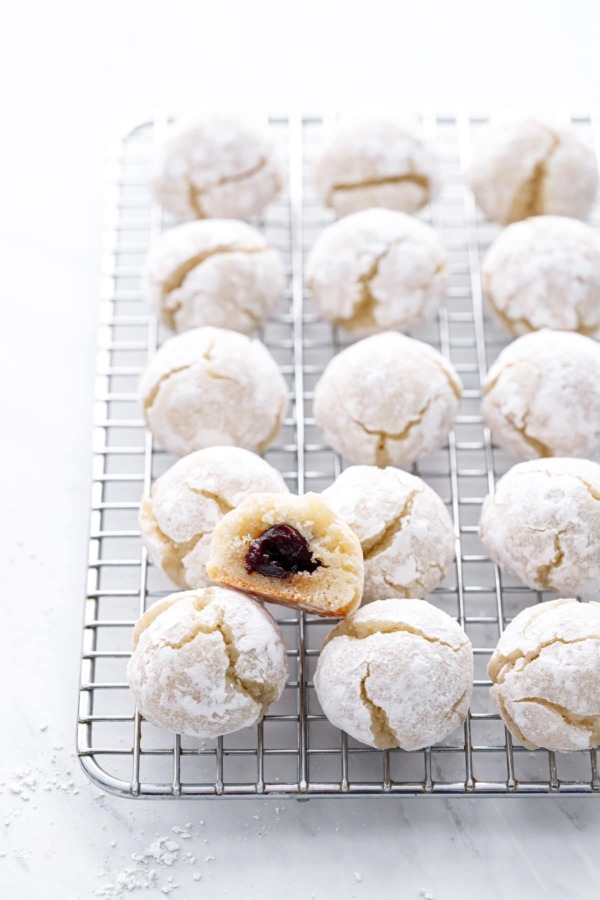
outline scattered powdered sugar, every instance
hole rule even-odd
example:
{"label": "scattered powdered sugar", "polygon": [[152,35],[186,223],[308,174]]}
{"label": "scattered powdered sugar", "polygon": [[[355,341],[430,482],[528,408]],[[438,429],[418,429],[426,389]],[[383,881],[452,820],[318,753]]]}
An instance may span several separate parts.
{"label": "scattered powdered sugar", "polygon": [[[8,781],[0,781],[0,796],[5,792],[26,803],[35,798],[36,793],[40,790],[47,792],[58,790],[64,793],[77,794],[79,789],[70,777],[72,769],[64,768],[64,763],[59,763],[57,755],[53,753],[49,760],[49,764],[32,766],[20,765],[13,772]],[[5,806],[5,814],[4,825],[8,826],[12,817],[18,812],[18,806]]]}
{"label": "scattered powdered sugar", "polygon": [[[180,844],[167,835],[158,837],[139,853],[132,854],[133,866],[129,866],[112,877],[112,881],[96,888],[94,896],[106,898],[121,898],[128,892],[152,888],[159,889],[163,894],[168,895],[182,886],[172,875],[166,875],[165,869],[170,869],[179,862],[189,866],[196,864],[196,858],[193,853],[181,851]],[[185,829],[174,825],[170,830],[185,839],[190,839],[192,835],[190,822]],[[201,873],[197,872],[192,875],[195,881],[201,880]],[[210,855],[206,860],[216,858]]]}
{"label": "scattered powdered sugar", "polygon": [[[35,760],[24,759],[0,781],[1,827],[4,832],[6,844],[0,847],[0,862],[10,855],[22,869],[34,864],[34,848],[27,846],[14,846],[22,831],[27,831],[28,817],[46,814],[48,827],[59,821],[64,803],[77,814],[75,795],[80,794],[86,816],[94,806],[93,817],[97,824],[94,830],[99,839],[97,848],[100,865],[89,877],[95,880],[88,889],[88,896],[105,900],[123,900],[132,894],[158,896],[173,896],[181,900],[189,900],[198,893],[194,886],[219,876],[219,861],[210,845],[204,818],[177,824],[164,821],[163,814],[157,817],[155,827],[161,827],[161,831],[137,831],[136,835],[114,829],[115,822],[111,820],[110,798],[74,771],[75,752],[58,752],[49,737],[46,749],[41,748]],[[266,801],[264,814],[244,817],[238,822],[238,840],[244,841],[268,838],[272,827],[282,824],[283,804],[275,808]]]}
{"label": "scattered powdered sugar", "polygon": [[147,870],[142,870],[130,867],[120,872],[116,875],[113,883],[97,888],[94,894],[99,897],[110,898],[123,896],[124,892],[130,892],[141,889],[148,889],[156,886],[157,874],[155,869]]}
{"label": "scattered powdered sugar", "polygon": [[153,860],[158,861],[161,865],[170,866],[178,859],[179,844],[167,837],[162,837],[152,843],[140,854],[133,854],[132,858],[137,862],[143,864]]}

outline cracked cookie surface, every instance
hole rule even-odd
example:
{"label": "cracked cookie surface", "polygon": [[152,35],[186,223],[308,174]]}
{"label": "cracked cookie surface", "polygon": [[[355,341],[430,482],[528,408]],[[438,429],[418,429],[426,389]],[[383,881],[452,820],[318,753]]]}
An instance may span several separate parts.
{"label": "cracked cookie surface", "polygon": [[598,185],[598,169],[593,151],[579,140],[570,130],[535,119],[526,119],[521,121],[501,123],[491,126],[475,153],[468,175],[469,183],[479,206],[490,219],[505,224],[544,214],[585,218],[593,204]]}
{"label": "cracked cookie surface", "polygon": [[152,184],[157,200],[180,220],[191,220],[199,218],[233,218],[246,219],[262,210],[279,191],[282,185],[280,167],[270,143],[264,135],[250,123],[231,118],[214,116],[202,119],[194,118],[178,122],[172,127],[162,152]]}
{"label": "cracked cookie surface", "polygon": [[252,598],[240,593],[213,586],[202,590],[173,594],[151,607],[137,623],[134,633],[134,650],[128,665],[128,680],[138,709],[149,722],[174,732],[204,738],[220,736],[254,724],[262,718],[269,705],[281,696],[287,677],[287,654],[280,628],[266,610]]}
{"label": "cracked cookie surface", "polygon": [[315,389],[314,409],[317,422],[331,447],[352,462],[379,466],[400,465],[414,461],[442,446],[459,407],[462,387],[459,377],[451,364],[430,346],[395,332],[385,332],[362,340],[339,353],[327,366]]}
{"label": "cracked cookie surface", "polygon": [[600,235],[583,222],[562,216],[538,216],[506,227],[487,251],[483,261],[482,274],[485,296],[491,308],[498,318],[514,336],[543,328],[573,331],[592,336],[600,327]]}
{"label": "cracked cookie surface", "polygon": [[235,447],[210,447],[190,454],[177,462],[155,481],[150,495],[143,499],[140,511],[140,522],[142,537],[152,562],[163,571],[182,590],[205,587],[211,584],[205,566],[209,555],[212,532],[222,517],[252,493],[259,491],[287,492],[287,487],[281,475],[263,459],[244,449]]}
{"label": "cracked cookie surface", "polygon": [[393,597],[418,598],[426,596],[442,582],[455,554],[455,533],[450,517],[440,497],[421,479],[399,469],[355,466],[344,470],[334,483],[321,493],[327,504],[351,526],[361,543],[365,566],[365,579],[363,603]]}
{"label": "cracked cookie surface", "polygon": [[600,465],[587,460],[555,458],[525,462],[515,466],[498,481],[494,494],[487,497],[483,505],[479,528],[481,539],[491,558],[502,568],[515,575],[531,588],[575,595],[586,594],[600,589]]}
{"label": "cracked cookie surface", "polygon": [[160,316],[164,325],[178,332],[205,325],[224,327],[244,333],[254,332],[271,315],[283,296],[284,288],[283,264],[279,255],[258,231],[240,220],[211,219],[178,225],[164,232],[151,248],[145,262],[144,289],[147,300]]}
{"label": "cracked cookie surface", "polygon": [[462,628],[445,613],[423,600],[386,599],[377,601],[362,608],[334,628],[322,648],[314,678],[315,688],[324,713],[332,723],[363,743],[382,749],[397,747],[407,750],[416,750],[441,741],[465,720],[472,692],[473,658],[470,641]]}
{"label": "cracked cookie surface", "polygon": [[314,161],[314,174],[317,187],[324,203],[341,216],[375,207],[380,207],[413,213],[430,201],[439,192],[440,182],[439,164],[435,155],[411,128],[391,118],[353,115],[346,118],[331,129],[327,141]]}
{"label": "cracked cookie surface", "polygon": [[272,356],[261,342],[236,332],[207,326],[187,331],[165,342],[147,364],[140,381],[140,389],[147,425],[161,446],[179,456],[210,446],[231,445],[261,453],[271,445],[279,430],[288,405],[287,385]]}
{"label": "cracked cookie surface", "polygon": [[307,284],[320,314],[325,318],[351,331],[367,333],[389,329],[405,330],[434,318],[443,300],[448,282],[446,250],[438,235],[427,225],[403,213],[384,209],[370,209],[346,216],[325,229],[315,243],[307,263]]}
{"label": "cracked cookie surface", "polygon": [[491,692],[506,726],[516,739],[530,749],[542,747],[561,753],[600,746],[600,603],[579,603],[573,599],[558,599],[527,608],[517,615],[506,628],[489,663],[488,670],[493,683]]}
{"label": "cracked cookie surface", "polygon": [[503,350],[489,372],[483,387],[482,414],[496,442],[519,459],[568,456],[598,458],[600,454],[600,344],[588,337],[571,332],[543,330],[519,337]]}

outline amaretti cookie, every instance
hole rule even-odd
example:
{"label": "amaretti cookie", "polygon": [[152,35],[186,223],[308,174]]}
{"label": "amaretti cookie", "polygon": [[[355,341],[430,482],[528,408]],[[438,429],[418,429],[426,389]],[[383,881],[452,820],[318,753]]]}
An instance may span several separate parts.
{"label": "amaretti cookie", "polygon": [[598,170],[594,153],[568,129],[551,125],[541,120],[532,118],[491,126],[475,153],[468,177],[469,184],[481,209],[492,220],[506,224],[530,217],[544,214],[568,216],[584,219],[592,207],[598,186]]}
{"label": "amaretti cookie", "polygon": [[579,603],[573,599],[559,599],[527,608],[518,614],[506,628],[489,663],[488,670],[493,683],[491,693],[504,723],[515,739],[529,749],[544,748],[558,752],[567,752],[594,748],[600,745],[600,603]]}
{"label": "amaretti cookie", "polygon": [[149,251],[145,266],[145,291],[148,301],[166,326],[177,332],[205,325],[224,327],[244,333],[256,331],[273,312],[283,297],[284,289],[283,265],[279,255],[256,229],[241,220],[211,219],[178,225],[164,232]]}
{"label": "amaretti cookie", "polygon": [[323,712],[332,723],[359,741],[380,749],[401,748],[405,750],[417,750],[441,741],[465,721],[472,693],[473,659],[470,641],[461,626],[445,613],[423,600],[386,599],[377,601],[362,608],[332,629],[322,649],[314,678],[315,687]]}
{"label": "amaretti cookie", "polygon": [[248,218],[260,212],[280,190],[282,185],[281,171],[272,145],[263,133],[252,124],[231,117],[209,116],[183,119],[173,125],[158,160],[152,186],[156,197],[162,206],[182,221],[204,218]]}
{"label": "amaretti cookie", "polygon": [[228,446],[205,448],[183,457],[155,481],[150,495],[143,499],[140,511],[141,535],[152,563],[166,573],[177,586],[184,590],[204,587],[211,584],[205,566],[208,558],[213,530],[222,517],[253,492],[288,492],[282,476],[262,458],[242,448]]}
{"label": "amaretti cookie", "polygon": [[187,331],[166,341],[148,363],[141,376],[140,389],[146,422],[159,444],[170,452],[180,456],[208,446],[233,445],[261,453],[272,444],[281,426],[288,404],[287,386],[275,361],[262,343],[230,330],[205,327]]}
{"label": "amaretti cookie", "polygon": [[383,209],[370,209],[344,217],[324,230],[313,247],[307,263],[307,283],[318,311],[325,318],[351,331],[368,332],[396,329],[402,331],[432,319],[442,303],[447,285],[447,254],[441,239],[428,225],[400,212]]}
{"label": "amaretti cookie", "polygon": [[490,370],[483,386],[482,414],[491,431],[494,441],[520,459],[559,456],[596,457],[600,452],[600,345],[590,338],[571,332],[543,330],[519,337],[504,349]]}
{"label": "amaretti cookie", "polygon": [[438,161],[434,153],[411,128],[392,118],[381,116],[353,116],[344,119],[332,129],[324,146],[314,160],[314,177],[323,202],[341,216],[373,207],[383,207],[413,213],[429,202],[440,190],[440,170]]}
{"label": "amaretti cookie", "polygon": [[353,611],[359,604],[362,596],[364,572],[362,552],[359,541],[349,526],[329,508],[318,494],[310,493],[301,496],[262,493],[250,496],[222,519],[214,529],[206,572],[213,581],[250,592],[267,600],[321,615],[341,617]]}
{"label": "amaretti cookie", "polygon": [[314,411],[317,423],[332,448],[352,462],[382,466],[410,463],[443,446],[460,404],[462,384],[452,365],[431,346],[392,331],[369,337],[343,350],[331,360],[315,388]]}
{"label": "amaretti cookie", "polygon": [[395,597],[412,598],[424,597],[441,583],[455,555],[455,533],[450,517],[442,500],[423,480],[399,469],[367,466],[354,466],[343,471],[333,484],[322,493],[323,498],[334,512],[346,521],[357,535],[362,547],[365,569],[363,602]]}
{"label": "amaretti cookie", "polygon": [[600,465],[586,460],[557,458],[531,461],[516,465],[500,479],[493,494],[484,501],[479,527],[481,539],[490,556],[499,566],[515,575],[531,589],[554,591],[562,594],[579,595],[600,590]]}
{"label": "amaretti cookie", "polygon": [[142,616],[135,627],[133,653],[128,665],[128,679],[138,710],[151,723],[177,733],[209,738],[227,734],[257,723],[263,716],[271,703],[280,697],[287,679],[287,654],[280,628],[267,611],[253,599],[241,593],[214,586],[203,590],[174,594],[155,604]]}
{"label": "amaretti cookie", "polygon": [[493,312],[514,336],[546,327],[592,335],[600,328],[600,234],[581,221],[562,216],[537,216],[508,226],[500,233],[487,252],[483,261],[482,274],[485,296]]}

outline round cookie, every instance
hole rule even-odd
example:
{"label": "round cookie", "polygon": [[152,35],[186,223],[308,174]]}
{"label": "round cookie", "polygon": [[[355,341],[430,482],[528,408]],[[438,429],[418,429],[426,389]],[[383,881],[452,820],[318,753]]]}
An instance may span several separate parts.
{"label": "round cookie", "polygon": [[442,740],[465,721],[472,691],[473,659],[471,644],[461,625],[425,600],[379,600],[360,609],[333,629],[322,648],[314,678],[315,687],[323,712],[332,723],[359,741],[380,749],[400,747],[405,750],[423,749]]}
{"label": "round cookie", "polygon": [[480,207],[489,219],[505,224],[544,214],[585,218],[593,205],[598,186],[598,169],[593,151],[582,143],[570,130],[533,119],[526,119],[490,127],[480,146],[476,150],[468,176],[468,182]]}
{"label": "round cookie", "polygon": [[152,563],[163,571],[182,590],[205,587],[211,584],[205,566],[209,555],[212,532],[223,516],[251,494],[257,492],[288,492],[287,487],[281,475],[263,459],[242,448],[228,446],[206,448],[190,454],[179,460],[154,482],[151,494],[143,499],[140,510],[141,535]]}
{"label": "round cookie", "polygon": [[314,413],[318,424],[332,448],[352,462],[380,466],[408,464],[439,448],[444,444],[460,403],[462,385],[453,365],[430,346],[395,332],[387,332],[369,337],[343,350],[331,360],[316,386],[314,401]]}
{"label": "round cookie", "polygon": [[433,318],[443,301],[448,282],[446,250],[441,240],[429,226],[403,213],[384,209],[369,209],[345,217],[326,228],[316,241],[307,263],[307,283],[318,311],[325,318],[351,331],[369,332],[393,329],[403,331]]}
{"label": "round cookie", "polygon": [[271,144],[263,134],[251,124],[233,118],[214,116],[181,120],[172,127],[162,151],[152,183],[153,191],[159,203],[180,220],[208,218],[248,218],[260,212],[282,188],[280,167]]}
{"label": "round cookie", "polygon": [[494,494],[484,500],[479,526],[480,537],[491,558],[502,568],[512,573],[530,588],[574,595],[586,594],[600,589],[600,465],[586,460],[557,458],[531,461],[516,465],[499,480]]}
{"label": "round cookie", "polygon": [[146,422],[159,444],[170,452],[182,456],[204,447],[233,444],[255,452],[263,452],[271,445],[280,429],[288,404],[287,385],[274,360],[262,343],[235,332],[223,329],[205,327],[187,331],[165,342],[148,363],[141,376],[140,389]]}
{"label": "round cookie", "polygon": [[570,456],[596,457],[600,451],[600,345],[590,338],[571,332],[543,330],[522,336],[504,349],[490,370],[483,386],[482,414],[491,431],[493,439],[502,447],[521,460],[539,457]]}
{"label": "round cookie", "polygon": [[166,326],[178,332],[205,325],[229,328],[244,333],[254,332],[274,311],[284,294],[284,273],[281,258],[256,229],[239,220],[211,219],[181,224],[165,231],[150,249],[145,266],[145,295]]}
{"label": "round cookie", "polygon": [[440,173],[438,160],[429,147],[407,126],[391,118],[353,116],[341,121],[331,130],[328,140],[314,161],[314,175],[317,187],[325,205],[331,207],[339,217],[375,206],[413,213],[429,202],[440,190]]}
{"label": "round cookie", "polygon": [[206,570],[213,581],[251,593],[269,601],[329,617],[342,617],[356,609],[362,598],[364,574],[363,558],[359,541],[350,527],[327,506],[319,494],[309,492],[301,497],[289,494],[262,493],[251,495],[221,520],[214,529]]}
{"label": "round cookie", "polygon": [[514,336],[544,328],[572,331],[590,335],[600,329],[600,234],[581,221],[560,216],[537,216],[511,225],[504,229],[489,248],[483,260],[482,274],[485,296],[492,310]]}
{"label": "round cookie", "polygon": [[455,534],[451,519],[442,500],[423,480],[399,469],[367,466],[354,466],[343,471],[333,484],[321,494],[333,511],[348,523],[359,539],[363,552],[365,571],[363,603],[385,598],[422,598],[441,584],[455,555]]}
{"label": "round cookie", "polygon": [[488,671],[493,683],[491,693],[504,723],[515,739],[529,749],[544,748],[557,752],[568,752],[593,748],[600,745],[600,603],[579,603],[573,599],[558,599],[527,608],[518,614],[506,628],[489,663]]}
{"label": "round cookie", "polygon": [[280,697],[287,679],[287,654],[281,630],[275,621],[259,603],[244,594],[213,586],[202,590],[174,594],[155,604],[139,619],[134,631],[134,648],[127,670],[129,684],[139,711],[151,723],[174,732],[205,738],[212,738],[240,730],[260,721],[271,703]]}

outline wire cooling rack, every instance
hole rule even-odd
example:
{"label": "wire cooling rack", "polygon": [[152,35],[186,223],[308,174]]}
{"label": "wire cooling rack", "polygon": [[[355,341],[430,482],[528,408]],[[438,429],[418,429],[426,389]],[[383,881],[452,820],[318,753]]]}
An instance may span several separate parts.
{"label": "wire cooling rack", "polygon": [[[168,123],[167,116],[155,116],[134,126],[110,148],[107,169],[106,218],[96,388],[91,525],[78,726],[78,753],[85,771],[101,787],[121,796],[151,798],[288,795],[297,797],[578,794],[600,793],[596,751],[560,755],[514,747],[491,703],[486,665],[502,629],[522,608],[551,596],[532,592],[498,570],[484,554],[476,531],[482,500],[512,461],[493,445],[479,415],[481,382],[488,367],[508,339],[489,318],[482,302],[480,258],[498,230],[479,215],[462,176],[470,157],[472,141],[488,116],[429,113],[419,117],[422,128],[441,156],[444,170],[444,194],[421,215],[442,235],[450,254],[450,284],[447,301],[435,324],[414,331],[452,360],[465,385],[462,407],[445,447],[413,468],[445,499],[458,534],[456,562],[447,579],[428,599],[460,621],[473,643],[475,658],[474,693],[467,723],[440,744],[420,752],[374,751],[335,729],[322,714],[312,682],[317,656],[332,622],[270,606],[286,637],[290,678],[281,700],[272,706],[260,726],[215,740],[202,741],[165,732],[142,720],[134,708],[125,678],[134,622],[144,609],[174,589],[149,562],[140,540],[137,516],[141,497],[174,459],[154,446],[143,421],[136,389],[141,368],[166,336],[146,307],[140,291],[141,266],[148,245],[166,225],[147,188],[153,156]],[[272,137],[288,169],[288,187],[256,223],[285,259],[288,287],[283,305],[261,335],[286,375],[292,400],[292,413],[266,458],[283,473],[292,492],[321,491],[339,474],[344,463],[324,443],[311,415],[314,385],[327,362],[347,339],[317,318],[303,287],[304,255],[332,216],[317,200],[310,174],[310,160],[322,137],[324,117],[280,115],[267,119]],[[594,115],[585,113],[563,115],[585,142],[594,143]],[[600,227],[598,207],[589,221]]]}

